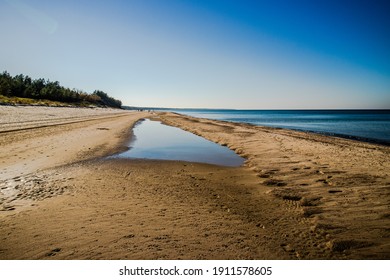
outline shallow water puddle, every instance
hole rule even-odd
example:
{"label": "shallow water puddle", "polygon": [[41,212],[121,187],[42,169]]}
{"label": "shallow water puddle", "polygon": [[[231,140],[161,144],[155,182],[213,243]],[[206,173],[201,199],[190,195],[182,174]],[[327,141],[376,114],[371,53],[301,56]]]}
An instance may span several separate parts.
{"label": "shallow water puddle", "polygon": [[240,166],[244,163],[244,159],[236,154],[232,150],[185,131],[181,129],[165,125],[157,121],[145,120],[136,124],[133,130],[134,137],[130,144],[129,150],[115,156],[121,158],[138,158],[151,159],[174,160],[197,162],[228,166]]}

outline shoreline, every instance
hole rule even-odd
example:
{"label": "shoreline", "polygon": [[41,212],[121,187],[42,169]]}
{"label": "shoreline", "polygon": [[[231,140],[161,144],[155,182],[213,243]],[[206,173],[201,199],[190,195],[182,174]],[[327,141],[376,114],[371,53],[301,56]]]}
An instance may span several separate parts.
{"label": "shoreline", "polygon": [[[243,124],[256,126],[260,127],[269,128],[289,130],[295,131],[312,133],[327,136],[335,137],[352,140],[368,143],[382,145],[386,146],[390,146],[390,140],[385,140],[367,137],[361,136],[357,136],[340,133],[332,132],[324,132],[307,129],[293,128],[277,126],[262,124],[258,124],[247,122],[242,122],[230,120],[216,119],[211,118],[208,120],[213,120],[236,124]],[[353,109],[347,110],[343,109],[337,110],[330,110],[326,109],[322,110],[263,110],[236,110],[228,109],[224,110],[212,109],[206,109],[203,111],[210,111],[208,112],[219,111],[253,111],[257,112],[258,111],[297,112],[302,112],[300,111],[309,112],[355,112],[374,112],[382,114],[390,114],[390,109],[369,109],[363,110]],[[158,112],[170,112],[184,116],[193,117],[203,119],[208,119],[207,117],[197,116],[192,116],[189,114],[184,113],[179,110],[175,111],[175,110],[170,111],[166,110],[167,111],[155,111]],[[185,110],[191,111],[191,109],[182,109]],[[195,113],[198,109],[194,109]]]}
{"label": "shoreline", "polygon": [[[239,124],[252,125],[256,127],[259,127],[273,129],[279,130],[279,129],[283,130],[300,132],[324,136],[333,137],[337,138],[350,140],[369,144],[380,145],[388,147],[390,146],[390,141],[383,140],[371,138],[362,137],[344,134],[339,133],[323,132],[318,132],[310,130],[301,129],[287,128],[272,126],[262,125],[258,125],[244,122],[224,121],[226,122],[235,124]],[[186,116],[188,115],[184,115],[182,116]],[[208,119],[211,120],[213,119]]]}
{"label": "shoreline", "polygon": [[[387,171],[390,167],[390,148],[383,146],[301,132],[201,119],[170,113],[125,112],[122,116],[106,115],[99,119],[0,134],[2,154],[16,154],[0,157],[0,165],[3,169],[0,185],[3,196],[0,200],[3,209],[0,213],[0,259],[390,259],[390,214],[389,209],[390,179]],[[104,157],[121,150],[130,139],[132,126],[142,118],[150,118],[183,129],[230,148],[247,159],[245,166],[233,168],[187,162],[147,160],[110,159]],[[13,191],[12,198],[4,201],[4,190]]]}
{"label": "shoreline", "polygon": [[334,133],[318,132],[306,130],[292,129],[291,130],[317,134],[325,136],[335,137],[339,138],[344,139],[361,142],[370,144],[381,145],[388,147],[390,146],[390,141],[381,140],[377,139],[361,137],[343,134]]}

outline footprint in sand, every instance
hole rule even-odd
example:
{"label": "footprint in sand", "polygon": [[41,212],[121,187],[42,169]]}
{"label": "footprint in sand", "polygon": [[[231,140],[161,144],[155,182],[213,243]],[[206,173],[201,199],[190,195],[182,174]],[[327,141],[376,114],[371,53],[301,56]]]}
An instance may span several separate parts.
{"label": "footprint in sand", "polygon": [[54,256],[59,252],[61,251],[61,248],[56,248],[50,251],[50,252],[45,255],[49,257],[51,256]]}
{"label": "footprint in sand", "polygon": [[0,209],[0,211],[11,211],[15,210],[15,207],[7,205],[8,206],[3,206],[3,209]]}
{"label": "footprint in sand", "polygon": [[266,180],[264,183],[265,185],[270,186],[277,186],[282,187],[287,185],[287,183],[279,180],[269,179],[271,180]]}

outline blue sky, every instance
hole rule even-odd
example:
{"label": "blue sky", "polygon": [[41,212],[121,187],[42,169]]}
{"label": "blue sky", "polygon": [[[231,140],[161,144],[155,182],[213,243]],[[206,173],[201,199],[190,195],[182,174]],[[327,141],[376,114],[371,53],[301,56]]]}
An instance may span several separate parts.
{"label": "blue sky", "polygon": [[59,81],[62,85],[91,92],[96,89],[100,89],[121,100],[127,105],[141,106],[256,109],[377,108],[390,108],[390,1],[305,1],[181,0],[136,0],[88,1],[0,0],[0,71],[7,71],[14,75],[21,73],[37,78],[46,78]]}

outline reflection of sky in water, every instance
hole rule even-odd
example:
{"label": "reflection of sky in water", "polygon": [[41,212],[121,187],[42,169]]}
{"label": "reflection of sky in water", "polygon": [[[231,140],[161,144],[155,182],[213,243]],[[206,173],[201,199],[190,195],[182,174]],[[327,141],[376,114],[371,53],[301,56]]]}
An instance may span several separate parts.
{"label": "reflection of sky in water", "polygon": [[224,147],[188,132],[182,130],[178,128],[168,126],[156,121],[146,120],[136,125],[133,131],[134,139],[130,144],[130,150],[120,154],[116,157],[125,158],[142,158],[151,159],[178,160],[194,162],[200,162],[219,165],[232,166],[239,166],[243,164],[244,160],[228,148]]}

